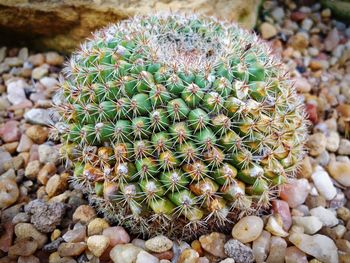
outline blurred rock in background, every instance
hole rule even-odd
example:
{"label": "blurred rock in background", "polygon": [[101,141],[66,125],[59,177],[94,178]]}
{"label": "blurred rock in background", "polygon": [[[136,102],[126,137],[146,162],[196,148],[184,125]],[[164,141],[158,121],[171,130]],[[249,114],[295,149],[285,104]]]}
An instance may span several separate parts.
{"label": "blurred rock in background", "polygon": [[0,44],[21,44],[32,46],[40,50],[45,49],[51,49],[67,53],[75,49],[78,44],[87,37],[95,30],[109,24],[136,14],[148,14],[156,11],[189,12],[195,12],[237,22],[242,26],[249,29],[253,28],[256,22],[258,10],[261,0],[146,0],[138,0],[134,1],[122,0],[0,0]]}

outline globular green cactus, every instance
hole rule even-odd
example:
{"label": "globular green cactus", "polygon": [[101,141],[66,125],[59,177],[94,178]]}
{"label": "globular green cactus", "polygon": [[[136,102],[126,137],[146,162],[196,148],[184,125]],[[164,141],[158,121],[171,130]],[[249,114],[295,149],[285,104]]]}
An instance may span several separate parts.
{"label": "globular green cactus", "polygon": [[63,143],[62,152],[74,167],[74,180],[87,194],[92,203],[109,218],[129,228],[132,232],[150,235],[160,232],[179,237],[185,237],[226,226],[244,213],[256,213],[262,207],[267,207],[270,201],[276,194],[279,186],[296,171],[298,162],[303,155],[307,126],[302,105],[281,62],[272,55],[269,47],[254,35],[232,24],[213,19],[188,15],[171,14],[136,17],[106,28],[96,33],[73,54],[66,68],[61,90],[65,101],[58,107],[61,113],[63,129],[62,136]]}

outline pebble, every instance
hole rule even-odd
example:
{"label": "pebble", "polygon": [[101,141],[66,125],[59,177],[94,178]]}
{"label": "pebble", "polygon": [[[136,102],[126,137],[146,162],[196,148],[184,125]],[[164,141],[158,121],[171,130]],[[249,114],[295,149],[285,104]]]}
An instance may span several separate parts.
{"label": "pebble", "polygon": [[286,232],[283,228],[283,222],[282,217],[278,216],[271,215],[268,219],[265,229],[271,233],[272,234],[276,236],[284,237],[288,236],[288,232]]}
{"label": "pebble", "polygon": [[110,242],[111,246],[115,246],[121,244],[125,244],[130,242],[130,237],[128,233],[126,232],[124,228],[120,226],[115,226],[117,227],[109,227],[105,228],[102,232],[103,235],[108,237],[110,240]]}
{"label": "pebble", "polygon": [[5,125],[0,128],[0,136],[3,141],[7,143],[18,141],[20,137],[20,131],[18,125],[19,123],[16,121],[10,120],[5,123]]}
{"label": "pebble", "polygon": [[53,231],[61,222],[66,211],[66,207],[64,203],[47,203],[40,199],[35,199],[27,204],[25,207],[25,212],[31,215],[31,221],[38,230],[44,233],[49,233]]}
{"label": "pebble", "polygon": [[214,232],[207,235],[202,235],[199,239],[199,241],[203,249],[216,257],[225,258],[226,256],[224,249],[224,245],[226,241],[226,237],[223,233]]}
{"label": "pebble", "polygon": [[287,231],[288,231],[292,224],[292,220],[289,206],[287,202],[282,200],[277,200],[277,199],[271,201],[273,212],[281,217],[283,224],[283,229]]}
{"label": "pebble", "polygon": [[305,34],[302,33],[298,33],[294,35],[289,39],[289,44],[296,50],[302,51],[307,48],[309,44],[309,40],[308,39],[305,35]]}
{"label": "pebble", "polygon": [[326,150],[327,140],[326,136],[322,133],[313,133],[309,138],[306,145],[307,146],[309,150],[309,154],[312,156],[317,156],[319,155]]}
{"label": "pebble", "polygon": [[150,239],[145,242],[145,247],[150,251],[158,253],[164,252],[170,250],[173,246],[173,242],[165,236],[161,235],[160,235]]}
{"label": "pebble", "polygon": [[160,260],[156,257],[152,255],[145,251],[140,251],[140,254],[139,252],[136,259],[136,263],[158,263],[159,261]]}
{"label": "pebble", "polygon": [[310,212],[311,215],[316,217],[321,221],[323,226],[333,227],[334,226],[338,224],[339,220],[337,219],[335,211],[333,211],[329,209],[327,209],[321,206],[318,206],[318,207],[311,209]]}
{"label": "pebble", "polygon": [[22,65],[23,63],[23,62],[20,58],[16,57],[7,57],[6,59],[5,57],[4,63],[8,64],[11,67],[17,67]]}
{"label": "pebble", "polygon": [[263,263],[267,257],[269,251],[270,245],[271,234],[270,233],[266,231],[262,231],[261,235],[255,240],[254,240],[252,245],[252,249],[254,256],[255,259],[257,263]]}
{"label": "pebble", "polygon": [[44,64],[45,60],[45,59],[44,55],[39,53],[40,54],[35,54],[28,57],[28,61],[34,66],[39,66],[43,64]]}
{"label": "pebble", "polygon": [[19,213],[14,216],[12,220],[12,223],[15,225],[19,223],[26,223],[30,221],[30,217],[27,213],[21,212],[23,213]]}
{"label": "pebble", "polygon": [[28,152],[33,144],[33,142],[26,134],[22,134],[20,140],[20,141],[16,150],[20,153],[21,152]]}
{"label": "pebble", "polygon": [[329,173],[331,176],[333,178],[339,183],[346,187],[350,187],[350,163],[334,161],[333,161],[331,162],[330,162],[327,168]]}
{"label": "pebble", "polygon": [[311,85],[307,79],[303,77],[299,77],[295,79],[294,86],[298,92],[305,93],[307,93],[311,91]]}
{"label": "pebble", "polygon": [[42,144],[47,140],[49,133],[48,128],[40,125],[33,125],[26,129],[26,134],[34,143],[38,144]]}
{"label": "pebble", "polygon": [[17,79],[19,80],[14,80],[8,83],[7,86],[7,98],[9,102],[13,105],[18,105],[26,101],[27,101],[26,95],[25,93],[25,89],[29,88],[29,85],[22,79]]}
{"label": "pebble", "polygon": [[51,163],[46,163],[39,171],[37,175],[37,179],[42,185],[46,185],[50,177],[56,173],[57,171],[55,164]]}
{"label": "pebble", "polygon": [[12,256],[29,256],[33,254],[37,250],[38,246],[37,242],[35,241],[30,241],[30,239],[20,239],[22,240],[18,240],[14,245],[9,248],[8,254]]}
{"label": "pebble", "polygon": [[51,176],[47,182],[45,188],[46,192],[50,198],[57,195],[62,193],[67,187],[67,178],[64,177],[57,174]]}
{"label": "pebble", "polygon": [[280,197],[282,199],[287,202],[290,207],[293,208],[297,207],[305,202],[310,190],[310,186],[308,180],[303,178],[301,179],[292,179],[285,185],[281,188]]}
{"label": "pebble", "polygon": [[276,36],[277,32],[276,28],[271,24],[266,22],[265,22],[260,25],[260,32],[263,39],[269,39],[275,36]]}
{"label": "pebble", "polygon": [[75,211],[72,217],[73,219],[73,221],[79,221],[83,223],[87,223],[96,217],[96,213],[94,209],[91,206],[87,205],[80,205]]}
{"label": "pebble", "polygon": [[338,154],[343,155],[350,155],[350,140],[342,138],[340,141],[340,145],[338,150]]}
{"label": "pebble", "polygon": [[35,161],[30,161],[27,165],[25,169],[25,176],[30,179],[32,180],[36,179],[37,175],[39,172],[41,167],[41,163],[37,160],[33,160]]}
{"label": "pebble", "polygon": [[197,263],[199,259],[199,255],[198,252],[192,249],[188,248],[189,249],[185,249],[181,254],[177,262],[178,263]]}
{"label": "pebble", "polygon": [[319,231],[322,227],[323,225],[321,221],[317,217],[313,216],[293,216],[293,223],[295,224],[303,227],[306,234],[314,234]]}
{"label": "pebble", "polygon": [[115,263],[135,263],[137,259],[137,255],[142,251],[142,249],[131,244],[117,244],[119,245],[114,246],[112,250],[110,252],[110,256],[111,260]]}
{"label": "pebble", "polygon": [[230,258],[227,258],[223,260],[218,263],[235,263],[234,259]]}
{"label": "pebble", "polygon": [[230,239],[224,246],[225,252],[228,256],[234,259],[235,263],[253,263],[254,261],[254,255],[252,249],[239,241],[234,239]]}
{"label": "pebble", "polygon": [[42,248],[47,241],[47,237],[45,234],[41,233],[35,228],[33,224],[27,223],[20,223],[16,225],[14,231],[17,238],[18,239],[24,239],[31,238],[35,240],[37,242],[39,250],[41,248]]}
{"label": "pebble", "polygon": [[31,76],[33,79],[38,80],[47,75],[48,73],[48,68],[46,66],[42,65],[42,66],[37,67],[33,69]]}
{"label": "pebble", "polygon": [[18,263],[40,263],[40,262],[39,258],[36,257],[32,255],[30,256],[20,256],[18,259]]}
{"label": "pebble", "polygon": [[110,242],[109,238],[103,235],[92,235],[94,236],[90,236],[87,240],[87,244],[88,248],[92,253],[94,255],[97,257],[100,257],[108,247],[110,243]]}
{"label": "pebble", "polygon": [[268,257],[266,261],[266,263],[284,263],[287,246],[287,242],[283,238],[274,236],[272,236],[270,244],[270,252]]}
{"label": "pebble", "polygon": [[53,252],[57,251],[58,248],[63,241],[64,241],[62,237],[58,237],[58,238],[51,242],[47,244],[43,247],[43,251],[46,252],[52,253]]}
{"label": "pebble", "polygon": [[327,142],[326,149],[331,152],[336,152],[338,150],[339,146],[342,147],[340,141],[340,136],[338,132],[334,131],[330,131],[328,135],[327,136]]}
{"label": "pebble", "polygon": [[307,30],[305,31],[309,31],[312,27],[313,25],[313,21],[311,19],[307,18],[303,20],[301,24],[302,29]]}
{"label": "pebble", "polygon": [[76,243],[61,243],[58,248],[57,253],[58,251],[59,256],[64,257],[78,256],[84,252],[87,246],[85,242],[78,242]]}
{"label": "pebble", "polygon": [[259,237],[262,232],[264,226],[263,222],[261,218],[256,216],[246,216],[239,220],[234,226],[232,230],[232,237],[238,240],[243,243],[247,243],[253,241]]}
{"label": "pebble", "polygon": [[338,30],[335,28],[333,28],[328,34],[324,41],[325,50],[327,51],[331,51],[335,49],[337,46],[340,40],[340,38]]}
{"label": "pebble", "polygon": [[10,162],[12,159],[12,157],[10,153],[6,151],[3,151],[0,147],[0,174],[1,174],[8,170],[6,169],[5,169],[8,162]]}
{"label": "pebble", "polygon": [[285,263],[308,263],[307,257],[306,254],[296,247],[294,246],[289,246],[291,247],[287,247],[285,254]]}
{"label": "pebble", "polygon": [[52,116],[51,115],[50,110],[46,109],[37,108],[33,108],[26,112],[24,115],[25,120],[30,123],[35,124],[47,126],[49,126],[53,124]]}
{"label": "pebble", "polygon": [[[87,228],[88,236],[97,235],[102,234],[103,230],[109,227],[109,224],[105,219],[101,218],[96,218],[92,220],[89,223]],[[127,241],[126,243],[128,243]]]}
{"label": "pebble", "polygon": [[332,239],[326,236],[318,234],[312,236],[305,234],[298,233],[294,233],[290,235],[289,239],[294,245],[307,254],[314,257],[322,262],[333,263],[338,263],[338,257],[337,248]]}
{"label": "pebble", "polygon": [[59,159],[59,152],[57,148],[58,147],[47,145],[49,144],[42,144],[38,146],[39,159],[41,163],[57,163]]}
{"label": "pebble", "polygon": [[72,242],[72,243],[84,241],[86,237],[86,226],[84,226],[80,224],[76,224],[72,230],[68,230],[62,237],[65,242]]}
{"label": "pebble", "polygon": [[282,22],[282,21],[285,17],[285,13],[283,8],[281,7],[277,7],[272,10],[271,15],[274,19],[274,20],[278,22]]}
{"label": "pebble", "polygon": [[336,195],[336,190],[327,172],[321,169],[317,169],[311,176],[315,186],[318,192],[323,196],[324,196],[326,200],[332,200]]}
{"label": "pebble", "polygon": [[51,65],[57,66],[62,65],[64,61],[64,57],[55,52],[47,52],[45,58],[46,56],[46,63],[50,64]]}
{"label": "pebble", "polygon": [[16,202],[19,196],[19,189],[17,184],[15,180],[2,176],[0,176],[0,209],[2,209],[6,208],[10,206]]}

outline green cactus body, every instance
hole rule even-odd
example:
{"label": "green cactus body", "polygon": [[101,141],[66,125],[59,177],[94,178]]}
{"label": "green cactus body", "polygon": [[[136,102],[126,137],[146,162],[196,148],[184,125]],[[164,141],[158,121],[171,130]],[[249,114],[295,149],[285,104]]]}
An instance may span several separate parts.
{"label": "green cactus body", "polygon": [[280,184],[293,174],[304,152],[303,146],[307,135],[307,126],[302,105],[291,84],[280,61],[273,57],[268,46],[255,36],[231,24],[207,18],[174,14],[136,17],[99,31],[74,54],[66,68],[61,90],[64,98],[64,103],[57,106],[62,116],[62,122],[66,128],[62,135],[63,151],[74,168],[74,180],[88,195],[92,203],[109,218],[132,229],[135,233],[149,235],[160,232],[179,237],[187,237],[226,226],[240,215],[255,212],[269,204]]}

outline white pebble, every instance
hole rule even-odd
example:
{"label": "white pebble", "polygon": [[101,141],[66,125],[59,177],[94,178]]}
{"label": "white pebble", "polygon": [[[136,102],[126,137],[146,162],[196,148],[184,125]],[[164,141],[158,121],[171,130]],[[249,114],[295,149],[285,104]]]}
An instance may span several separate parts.
{"label": "white pebble", "polygon": [[330,178],[330,177],[326,171],[320,169],[316,171],[311,176],[315,186],[320,194],[325,197],[326,200],[332,200],[336,195],[336,189],[333,184],[333,183]]}

